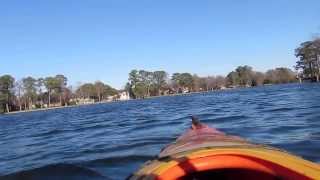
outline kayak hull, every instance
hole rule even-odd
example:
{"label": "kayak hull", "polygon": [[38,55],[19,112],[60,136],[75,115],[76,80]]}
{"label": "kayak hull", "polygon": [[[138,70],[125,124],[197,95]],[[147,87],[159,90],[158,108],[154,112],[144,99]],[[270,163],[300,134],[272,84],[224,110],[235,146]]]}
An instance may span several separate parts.
{"label": "kayak hull", "polygon": [[[206,148],[193,151],[182,152],[171,156],[159,158],[159,159],[149,162],[132,177],[132,179],[157,179],[161,180],[170,179],[181,179],[188,177],[188,175],[200,172],[204,172],[218,170],[234,170],[234,175],[228,173],[230,178],[235,177],[239,178],[239,172],[245,173],[250,171],[249,175],[253,172],[258,172],[259,177],[269,177],[288,179],[320,179],[320,170],[319,165],[289,154],[272,148],[262,147],[250,147],[246,146],[244,147],[232,147]],[[248,175],[245,179],[250,179]]]}
{"label": "kayak hull", "polygon": [[130,179],[164,180],[177,179],[241,179],[267,179],[320,179],[320,165],[303,159],[281,150],[267,146],[261,145],[253,144],[241,138],[233,136],[229,136],[216,131],[210,131],[206,130],[189,131],[178,138],[177,141],[162,150],[157,159],[146,163],[141,169],[134,174]]}

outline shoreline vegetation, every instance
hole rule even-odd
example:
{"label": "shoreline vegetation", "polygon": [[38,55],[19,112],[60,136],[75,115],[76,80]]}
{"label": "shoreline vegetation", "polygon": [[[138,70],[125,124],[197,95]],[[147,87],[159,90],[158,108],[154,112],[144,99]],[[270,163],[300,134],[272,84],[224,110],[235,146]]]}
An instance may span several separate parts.
{"label": "shoreline vegetation", "polygon": [[[95,102],[84,104],[79,104],[63,106],[58,106],[42,108],[29,109],[25,110],[17,111],[6,112],[3,114],[13,114],[24,113],[31,112],[44,111],[58,109],[69,108],[83,106],[91,105],[102,104],[116,102],[124,101],[135,100],[133,99],[127,99],[125,100],[119,100],[107,101]],[[193,92],[177,94],[172,94],[157,96],[152,96],[143,98],[139,98],[140,100],[147,99],[157,98],[167,96],[173,96],[188,95],[198,93],[208,93],[213,91],[203,91],[201,92]],[[225,90],[227,90],[226,88]]]}
{"label": "shoreline vegetation", "polygon": [[45,111],[58,109],[71,108],[75,107],[91,105],[107,103],[115,102],[117,101],[106,102],[108,101],[103,101],[101,102],[97,102],[85,104],[78,104],[72,105],[58,106],[42,108],[29,109],[25,110],[17,111],[6,112],[3,114],[12,114],[25,113],[30,112]]}
{"label": "shoreline vegetation", "polygon": [[53,77],[39,78],[27,77],[17,81],[11,75],[6,75],[0,76],[0,86],[5,90],[0,93],[0,112],[10,114],[21,112],[29,112],[71,107],[90,104],[103,103],[133,99],[142,99],[154,97],[185,94],[190,93],[211,91],[244,87],[260,86],[266,84],[275,84],[296,82],[296,74],[291,70],[287,68],[278,68],[269,70],[265,73],[255,71],[249,66],[240,66],[226,76],[216,76],[200,77],[195,74],[185,73],[174,73],[169,77],[168,73],[164,71],[160,71],[132,70],[129,74],[128,82],[123,90],[118,90],[100,81],[89,83],[80,84],[75,88],[68,86],[68,78],[60,74]]}
{"label": "shoreline vegetation", "polygon": [[[115,102],[127,101],[131,100],[135,100],[135,99],[125,99],[123,100],[117,100],[107,101],[95,102],[84,104],[67,105],[63,106],[57,106],[42,108],[29,109],[25,110],[17,111],[5,112],[2,114],[8,114],[6,115],[15,114],[24,113],[41,111],[45,111],[59,109],[70,108],[84,106],[94,105],[99,104],[103,104]],[[163,97],[174,96],[193,95],[191,94],[207,93],[214,92],[223,91],[235,89],[246,88],[250,88],[248,87],[240,87],[236,88],[231,88],[219,89],[211,91],[212,90],[206,91],[191,92],[185,93],[181,93],[162,95],[156,96],[152,96],[141,98],[137,98],[136,100],[143,100],[156,98]],[[265,84],[262,86],[269,86],[274,84]],[[253,87],[252,85],[251,87]]]}
{"label": "shoreline vegetation", "polygon": [[174,73],[170,75],[165,71],[157,71],[133,70],[129,73],[128,82],[122,90],[118,90],[100,81],[89,83],[79,84],[75,87],[68,85],[68,78],[61,74],[53,76],[42,78],[27,77],[17,80],[11,75],[0,75],[0,113],[9,113],[26,112],[71,107],[82,105],[117,101],[133,99],[141,99],[162,96],[211,91],[238,88],[259,86],[273,84],[279,84],[300,82],[304,81],[315,82],[319,82],[320,78],[320,37],[313,40],[304,42],[295,50],[295,55],[298,59],[295,66],[295,71],[288,68],[282,67],[268,70],[264,72],[255,71],[251,66],[239,66],[234,70],[225,76],[211,76],[201,77],[195,74],[186,73]]}

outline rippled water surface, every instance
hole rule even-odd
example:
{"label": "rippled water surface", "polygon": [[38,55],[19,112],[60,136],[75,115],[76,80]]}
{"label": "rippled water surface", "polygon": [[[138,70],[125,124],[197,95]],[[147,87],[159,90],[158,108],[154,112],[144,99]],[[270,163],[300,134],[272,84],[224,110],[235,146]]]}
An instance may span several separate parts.
{"label": "rippled water surface", "polygon": [[76,179],[80,178],[97,179],[123,179],[138,168],[144,162],[153,158],[167,144],[171,142],[190,125],[189,115],[193,114],[198,116],[202,121],[227,133],[241,136],[257,143],[263,143],[282,148],[312,161],[320,162],[320,84],[308,84],[294,85],[268,86],[264,87],[232,90],[168,97],[93,105],[38,112],[23,113],[11,115],[0,115],[0,179],[31,178],[36,179]]}

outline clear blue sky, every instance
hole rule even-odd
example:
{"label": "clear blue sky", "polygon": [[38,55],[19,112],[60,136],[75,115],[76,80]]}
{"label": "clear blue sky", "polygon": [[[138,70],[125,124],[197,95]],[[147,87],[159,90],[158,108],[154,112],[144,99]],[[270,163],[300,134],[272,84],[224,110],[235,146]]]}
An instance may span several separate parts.
{"label": "clear blue sky", "polygon": [[54,75],[60,73],[64,74],[68,77],[71,84],[100,80],[120,89],[126,82],[129,71],[134,68],[150,70],[165,70],[170,73],[177,72],[188,72],[200,75],[225,75],[239,65],[248,64],[261,71],[280,66],[292,67],[296,60],[293,54],[294,49],[300,42],[311,39],[315,34],[320,32],[320,0],[267,0],[263,1],[251,0],[223,0],[219,1],[209,0],[92,0],[54,0],[50,1],[36,0],[23,1],[19,0],[1,1],[0,10],[0,74],[11,74],[18,78],[31,75],[37,77]]}

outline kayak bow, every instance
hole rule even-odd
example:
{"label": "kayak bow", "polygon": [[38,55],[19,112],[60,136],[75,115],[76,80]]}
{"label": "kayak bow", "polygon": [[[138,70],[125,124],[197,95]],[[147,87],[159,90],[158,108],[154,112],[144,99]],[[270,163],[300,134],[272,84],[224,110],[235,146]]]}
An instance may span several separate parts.
{"label": "kayak bow", "polygon": [[143,179],[152,180],[189,179],[257,179],[257,177],[260,179],[320,179],[320,165],[303,159],[278,149],[263,145],[254,144],[238,137],[226,135],[217,130],[202,124],[198,127],[193,127],[181,136],[173,143],[160,152],[158,159],[148,162],[139,170],[129,178],[133,180]]}

